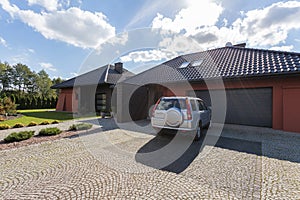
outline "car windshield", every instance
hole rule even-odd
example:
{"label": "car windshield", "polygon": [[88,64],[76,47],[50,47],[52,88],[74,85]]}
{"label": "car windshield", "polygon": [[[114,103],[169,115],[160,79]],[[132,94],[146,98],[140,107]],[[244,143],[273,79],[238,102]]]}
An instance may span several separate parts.
{"label": "car windshield", "polygon": [[180,109],[186,109],[186,106],[185,99],[162,99],[158,105],[157,108],[157,110],[167,110],[174,107]]}

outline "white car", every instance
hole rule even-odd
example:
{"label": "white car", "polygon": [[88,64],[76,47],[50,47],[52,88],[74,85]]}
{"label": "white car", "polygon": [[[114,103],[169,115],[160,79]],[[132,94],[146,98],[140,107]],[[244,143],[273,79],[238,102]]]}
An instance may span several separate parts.
{"label": "white car", "polygon": [[202,132],[202,128],[207,128],[210,126],[211,116],[211,111],[205,104],[202,99],[198,98],[190,97],[161,97],[158,101],[154,107],[152,112],[151,123],[154,128],[161,129],[170,129],[182,131],[191,131],[196,132],[195,136],[195,140],[199,140],[201,136]]}

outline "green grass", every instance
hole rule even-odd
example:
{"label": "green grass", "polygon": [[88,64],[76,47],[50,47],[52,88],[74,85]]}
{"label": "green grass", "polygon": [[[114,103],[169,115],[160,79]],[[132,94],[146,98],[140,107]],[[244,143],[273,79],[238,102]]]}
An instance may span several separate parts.
{"label": "green grass", "polygon": [[10,120],[5,120],[7,121],[0,122],[0,126],[2,124],[6,124],[10,126],[14,126],[17,123],[21,123],[25,125],[26,126],[32,122],[36,122],[38,124],[42,123],[40,122],[48,121],[51,123],[56,120],[61,121],[69,120],[73,119],[73,115],[72,113],[62,112],[57,112],[53,109],[39,109],[35,110],[19,110],[17,111],[23,115],[22,117]]}
{"label": "green grass", "polygon": [[19,118],[4,121],[0,122],[0,125],[5,124],[6,124],[12,127],[13,126],[18,123],[22,123],[26,126],[32,122],[39,124],[43,122],[47,121],[51,124],[54,121],[63,121],[75,119],[81,119],[85,118],[96,117],[94,114],[78,117],[74,117],[72,113],[66,112],[56,112],[55,109],[35,109],[33,110],[19,110],[17,111],[23,115],[23,116]]}

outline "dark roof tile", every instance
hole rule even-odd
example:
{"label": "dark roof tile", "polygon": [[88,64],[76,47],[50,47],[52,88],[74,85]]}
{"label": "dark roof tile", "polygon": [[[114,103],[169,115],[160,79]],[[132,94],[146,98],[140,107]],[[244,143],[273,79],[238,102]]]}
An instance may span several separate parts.
{"label": "dark roof tile", "polygon": [[114,66],[112,65],[108,65],[101,67],[94,70],[78,76],[70,79],[61,83],[54,85],[51,87],[52,89],[71,88],[75,85],[78,86],[92,85],[101,84],[107,84],[105,83],[112,84],[116,84],[123,75],[127,77],[133,75],[133,73],[132,73],[127,70],[123,68],[123,72],[122,74],[115,70]]}
{"label": "dark roof tile", "polygon": [[[160,83],[182,81],[194,81],[206,79],[223,78],[254,77],[252,76],[265,76],[281,74],[300,73],[300,53],[276,51],[270,50],[245,48],[232,46],[234,47],[225,47],[201,52],[190,54],[180,56],[168,61],[130,78],[124,81],[125,83],[138,84]],[[185,62],[192,62],[202,60],[204,61],[198,66],[191,66],[191,64],[184,68],[179,67]]]}

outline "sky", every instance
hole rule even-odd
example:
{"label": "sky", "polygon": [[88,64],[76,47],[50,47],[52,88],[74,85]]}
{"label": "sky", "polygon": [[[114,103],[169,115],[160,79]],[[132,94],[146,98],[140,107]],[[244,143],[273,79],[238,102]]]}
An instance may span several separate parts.
{"label": "sky", "polygon": [[124,67],[133,72],[138,73],[179,55],[216,48],[224,47],[227,42],[234,44],[245,43],[250,48],[270,49],[274,50],[300,52],[300,1],[250,0],[147,0],[140,1],[134,0],[100,0],[94,1],[86,0],[0,0],[0,61],[11,64],[22,63],[27,65],[33,70],[37,72],[43,69],[52,77],[60,77],[67,79],[106,64],[120,61],[124,63]]}

